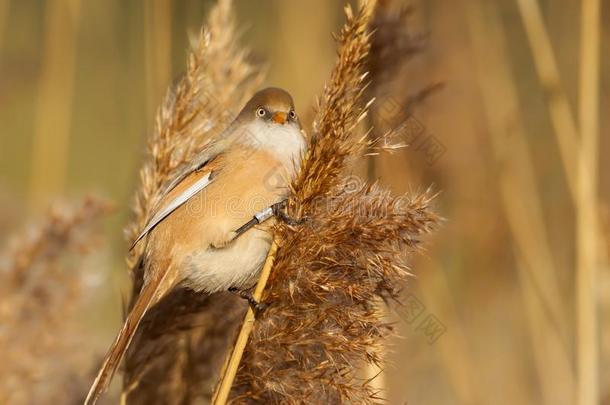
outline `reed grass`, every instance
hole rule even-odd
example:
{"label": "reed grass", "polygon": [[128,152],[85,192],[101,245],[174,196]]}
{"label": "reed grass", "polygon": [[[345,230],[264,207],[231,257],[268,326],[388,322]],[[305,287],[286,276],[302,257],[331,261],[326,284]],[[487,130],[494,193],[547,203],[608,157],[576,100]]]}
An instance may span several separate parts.
{"label": "reed grass", "polygon": [[[361,290],[355,302],[343,302],[348,309],[335,327],[350,334],[353,343],[345,347],[334,338],[324,343],[325,332],[320,329],[319,343],[312,342],[309,361],[326,368],[329,380],[320,400],[342,398],[360,403],[374,403],[378,398],[366,383],[357,382],[347,363],[340,367],[331,365],[339,356],[363,364],[369,361],[378,362],[381,340],[391,329],[370,303],[389,297],[396,298],[398,286],[407,273],[406,265],[399,261],[404,249],[413,249],[417,244],[417,234],[428,232],[437,219],[428,209],[430,196],[415,196],[402,205],[377,187],[359,187],[356,196],[346,195],[340,179],[348,158],[360,154],[376,144],[366,137],[356,138],[354,130],[365,116],[368,105],[362,97],[367,77],[365,70],[370,42],[369,25],[372,9],[364,7],[355,15],[349,6],[346,10],[347,21],[338,38],[340,45],[337,64],[321,99],[309,142],[309,150],[293,188],[294,197],[288,206],[295,217],[320,213],[314,226],[327,228],[326,245],[315,236],[321,232],[308,225],[307,231],[296,234],[284,226],[278,228],[278,273],[295,274],[287,266],[295,261],[290,256],[303,253],[296,250],[300,244],[319,243],[311,248],[326,248],[326,260],[337,260],[349,252],[338,247],[334,251],[327,246],[332,236],[347,238],[353,231],[349,226],[358,225],[363,235],[359,245],[363,250],[355,279],[333,273],[337,263],[328,262],[328,276],[320,272],[319,277],[334,277],[336,287],[345,283]],[[127,231],[129,239],[133,239],[159,197],[160,187],[225,124],[259,81],[259,75],[245,60],[245,53],[237,46],[230,2],[221,0],[211,13],[206,27],[189,58],[185,76],[167,97],[157,120],[157,130],[149,142],[149,157],[141,172],[141,184],[134,209],[135,219]],[[192,365],[200,364],[211,374],[215,363],[209,359],[210,350],[193,355],[194,345],[201,340],[191,338],[199,315],[209,299],[195,299],[185,291],[180,291],[181,305],[176,305],[175,298],[167,298],[147,315],[126,356],[123,401],[141,403],[152,400],[188,401],[205,397],[204,378],[197,379]],[[259,387],[260,374],[243,371],[261,366],[250,357],[252,347],[260,349],[259,323],[251,324],[252,314],[249,310],[233,358],[229,362],[215,403],[224,403],[239,361],[240,353],[251,327],[255,335],[247,346],[234,388],[240,393],[249,384]],[[299,371],[304,382],[312,369],[296,367],[292,379],[283,379],[285,399],[302,400],[311,396],[313,392],[299,391],[295,382]],[[320,198],[331,204],[341,200],[374,215],[359,219],[360,212],[320,211]],[[141,285],[140,251],[136,251],[128,259],[134,279],[132,302]],[[300,312],[283,298],[277,305],[287,322]],[[327,345],[333,362],[320,360],[315,344]],[[277,367],[283,373],[281,356],[271,356],[265,367]],[[264,390],[248,397],[252,399],[276,393]],[[332,295],[311,296],[310,300],[331,299]],[[294,339],[298,336],[286,329],[284,339]],[[279,284],[272,274],[271,292]],[[204,331],[198,330],[198,338],[209,338]],[[225,327],[224,338],[231,336],[230,327]],[[269,329],[269,323],[261,319],[261,327]],[[339,299],[344,301],[349,298],[339,293]],[[360,322],[360,327],[348,326]]]}
{"label": "reed grass", "polygon": [[[408,73],[408,64],[426,52],[427,37],[414,29],[415,7],[396,0],[378,0],[373,9],[369,30],[373,33],[367,66],[370,82],[366,89],[366,97],[376,100],[369,108],[369,113],[361,126],[364,133],[368,132],[369,139],[377,139],[389,136],[394,139],[409,139],[404,129],[408,119],[421,102],[434,92],[435,86],[427,85],[419,89]],[[369,182],[375,182],[378,178],[393,179],[392,185],[408,183],[408,171],[404,166],[408,159],[407,154],[409,145],[403,145],[393,153],[405,158],[400,165],[382,163],[386,155],[370,154],[366,155],[366,177]],[[390,389],[388,385],[390,374],[387,370],[393,354],[383,345],[380,352],[381,364],[368,364],[364,374],[372,389],[389,396]],[[387,319],[391,319],[391,313],[383,302],[378,304],[378,310]],[[382,109],[389,103],[395,103],[396,110],[392,115]],[[393,175],[398,172],[405,173],[399,178]]]}
{"label": "reed grass", "polygon": [[[249,337],[254,325],[255,319],[255,315],[253,309],[249,307],[243,320],[241,328],[231,352],[231,353],[221,371],[219,384],[211,403],[215,405],[223,405],[227,402],[231,389],[234,380]],[[272,243],[252,296],[256,300],[260,302],[272,268],[273,266],[278,245],[275,239]]]}
{"label": "reed grass", "polygon": [[467,333],[458,312],[460,308],[453,298],[455,294],[451,289],[446,272],[437,260],[429,258],[431,264],[429,268],[430,272],[427,277],[419,282],[419,289],[426,298],[426,302],[430,306],[429,310],[442,320],[450,331],[437,340],[434,346],[444,367],[445,373],[455,391],[456,402],[462,404],[481,404],[485,403],[477,383],[481,377],[474,361],[472,350]]}
{"label": "reed grass", "polygon": [[437,219],[429,210],[431,195],[394,198],[376,185],[357,184],[341,179],[349,158],[357,156],[372,145],[365,137],[356,137],[355,128],[365,115],[368,104],[362,96],[367,77],[365,73],[370,42],[370,14],[364,8],[354,14],[349,6],[346,10],[347,21],[338,36],[339,48],[337,62],[320,102],[309,140],[309,148],[298,177],[293,184],[293,196],[289,203],[289,211],[294,217],[308,219],[304,226],[291,227],[280,224],[275,230],[279,246],[263,299],[272,305],[255,320],[229,399],[234,403],[379,403],[383,395],[355,375],[368,362],[379,364],[384,338],[392,332],[377,304],[385,299],[395,299],[408,273],[403,254],[417,247],[420,234],[430,231]]}
{"label": "reed grass", "polygon": [[74,90],[77,42],[80,20],[80,0],[48,3],[45,12],[44,54],[41,69],[31,160],[31,171],[29,204],[33,208],[44,206],[48,198],[63,192],[65,184],[69,151],[70,132],[72,117],[72,103]]}
{"label": "reed grass", "polygon": [[[519,0],[518,5],[528,36],[539,78],[547,90],[549,100],[548,105],[555,136],[559,145],[568,188],[575,205],[578,205],[579,179],[578,172],[580,168],[582,128],[578,128],[575,116],[570,108],[567,96],[562,85],[550,40],[537,0]],[[609,252],[606,246],[599,245],[600,250],[598,259],[603,267],[608,269],[609,257]],[[596,47],[588,44],[594,40],[589,33],[586,37],[583,31],[581,49]],[[592,73],[587,69],[581,69],[581,82]],[[583,113],[582,101],[578,103],[579,113]],[[585,15],[584,9],[591,6],[583,4],[583,20]],[[586,18],[590,20],[593,16],[588,12]],[[604,221],[600,211],[598,221]],[[594,204],[599,206],[599,201]],[[594,66],[588,69],[596,69]]]}
{"label": "reed grass", "polygon": [[576,347],[577,367],[577,404],[593,404],[598,402],[599,369],[597,336],[598,332],[596,278],[597,268],[608,261],[608,251],[600,245],[599,211],[597,189],[598,142],[599,134],[599,48],[601,8],[598,1],[583,1],[581,16],[580,74],[579,125],[577,125],[564,92],[561,88],[559,76],[551,45],[537,0],[519,0],[518,4],[526,29],[540,78],[549,93],[549,109],[562,156],[567,180],[576,211],[576,290],[577,343]]}
{"label": "reed grass", "polygon": [[[431,254],[436,260],[417,261],[421,299],[449,330],[430,347],[416,332],[412,339],[393,341],[398,354],[380,347],[381,367],[387,378],[384,384],[368,383],[372,391],[387,389],[388,403],[546,403],[549,390],[577,392],[589,404],[597,389],[601,404],[608,399],[608,320],[607,244],[596,244],[598,263],[590,285],[591,267],[573,264],[574,256],[592,247],[594,229],[574,239],[572,207],[577,228],[587,222],[607,224],[607,162],[600,156],[591,179],[581,174],[586,153],[584,121],[596,109],[591,93],[583,89],[593,81],[591,56],[570,55],[581,76],[563,75],[561,54],[582,40],[581,50],[594,48],[586,11],[579,18],[581,2],[501,2],[478,5],[446,2],[417,2],[410,12],[431,34],[416,37],[415,48],[430,50],[404,70],[398,54],[410,61],[419,53],[410,53],[409,42],[394,41],[391,27],[409,27],[393,13],[380,20],[371,43],[369,62],[376,63],[381,75],[370,65],[364,100],[389,96],[404,104],[431,78],[441,77],[448,87],[422,109],[416,108],[416,117],[448,147],[446,155],[431,167],[423,165],[418,155],[400,149],[391,159],[371,157],[356,160],[371,162],[369,182],[378,177],[395,191],[408,190],[425,177],[443,189],[442,209],[450,219]],[[126,6],[120,2],[84,6],[79,18],[78,37],[61,43],[79,42],[75,61],[78,81],[70,121],[97,115],[82,128],[96,134],[109,130],[122,141],[118,144],[69,131],[64,150],[73,173],[59,176],[68,191],[92,184],[103,188],[110,176],[137,165],[141,154],[134,148],[167,85],[172,79],[169,51],[182,52],[182,27],[190,26],[212,2],[190,1],[169,6],[176,12],[157,25],[154,19],[168,3],[154,1]],[[127,362],[123,401],[134,404],[162,402],[205,403],[211,397],[226,351],[246,310],[245,302],[227,293],[206,299],[182,290],[165,299],[142,325],[141,339]],[[45,27],[54,4],[0,0],[0,105],[0,160],[4,164],[0,179],[0,239],[22,218],[21,190],[33,189],[27,178],[38,164],[39,182],[46,187],[40,163],[33,162],[32,136],[41,90],[46,43],[52,41]],[[84,362],[54,343],[73,331],[65,323],[48,326],[43,320],[50,309],[69,316],[82,302],[72,290],[73,284],[50,276],[41,290],[68,291],[36,309],[31,322],[9,323],[9,342],[2,340],[1,370],[14,349],[20,355],[19,371],[1,372],[0,403],[78,402],[82,374],[89,372],[93,348],[111,328],[104,317],[86,321],[99,336],[86,343],[76,342],[71,349],[88,358]],[[273,83],[287,88],[294,96],[303,122],[310,128],[309,96],[318,92],[334,51],[327,34],[338,22],[338,3],[318,1],[296,6],[274,1],[272,10],[238,2],[248,38],[259,49],[250,57],[257,61],[269,56]],[[553,139],[547,139],[546,110],[541,108],[525,51],[530,41],[536,75],[542,76],[555,112],[549,115]],[[78,251],[60,253],[56,269],[68,277],[86,274]],[[160,155],[160,165],[182,165],[181,146],[193,135],[197,149],[207,134],[187,128],[170,160]],[[566,348],[573,381],[565,385],[558,376],[564,371],[553,358],[559,339]],[[377,101],[360,125],[372,140],[386,133],[375,122]],[[558,284],[566,325],[554,319],[549,291]],[[598,185],[599,201],[585,201],[582,180]],[[594,323],[598,322],[598,367],[590,367]],[[603,89],[609,84],[602,69],[597,85],[601,93],[600,114],[605,106]],[[91,92],[91,78],[109,84],[108,93]],[[572,126],[575,139],[562,143],[555,128],[564,125],[564,136]],[[73,159],[91,151],[91,142],[99,148],[99,160]],[[604,152],[604,120],[600,118],[598,154]],[[573,172],[572,180],[566,180],[570,198],[560,187],[565,171]],[[264,390],[282,389],[273,372]],[[586,218],[593,203],[606,217]],[[126,163],[112,169],[100,166],[114,158]],[[0,302],[13,301],[13,294],[1,287]],[[125,189],[119,185],[107,190],[121,200]],[[549,267],[560,281],[543,284]],[[113,256],[123,254],[124,243],[115,239]],[[573,162],[556,164],[555,149]],[[529,13],[524,35],[518,11]],[[115,306],[102,305],[91,310],[106,314]],[[567,98],[571,88],[580,89],[580,99]],[[570,404],[579,401],[575,394],[557,401]],[[64,88],[55,94],[59,103],[65,103]],[[301,299],[301,280],[291,284]],[[399,3],[391,0],[378,0],[378,7]],[[377,77],[392,79],[376,89]],[[469,45],[468,28],[479,34]],[[99,65],[109,57],[124,62]],[[304,279],[311,273],[297,269],[293,271]],[[384,312],[385,303],[375,303],[375,311]],[[238,108],[232,102],[218,104],[223,108]],[[116,239],[116,220],[108,228]],[[204,88],[218,88],[210,78]],[[572,109],[565,117],[557,114],[561,109]],[[492,129],[496,147],[486,135]],[[58,332],[47,341],[47,329]],[[602,45],[608,29],[602,24]],[[370,375],[377,375],[378,366],[372,365]],[[403,333],[415,332],[401,323]],[[497,28],[503,41],[498,49]],[[154,50],[156,39],[164,49]],[[157,137],[157,148],[166,142]],[[41,189],[40,196],[54,192]]]}
{"label": "reed grass", "polygon": [[536,69],[547,98],[551,122],[557,139],[567,184],[573,199],[577,196],[577,159],[579,147],[578,138],[578,131],[575,119],[569,104],[568,98],[562,85],[560,76],[550,39],[543,20],[538,0],[516,0],[525,27],[535,64]]}
{"label": "reed grass", "polygon": [[[387,386],[383,369],[385,362],[385,357],[384,348],[381,346],[379,355],[380,359],[379,365],[370,363],[366,365],[364,374],[372,389],[376,392],[387,392]],[[376,1],[367,2],[366,0],[362,0],[358,2],[360,7],[369,7],[367,12],[371,13],[369,31],[374,32],[376,28],[375,21],[382,11],[388,8],[386,3]],[[375,163],[371,155],[367,159],[367,177],[368,181],[374,181]],[[376,56],[380,56],[382,52],[379,52],[381,46],[375,47],[375,41],[373,39],[369,53],[369,61],[375,62]],[[379,134],[375,134],[377,126],[372,124],[371,119],[371,114],[369,114],[366,121],[367,126],[371,128],[370,135],[374,137]],[[374,89],[376,80],[375,72],[369,69],[371,84],[370,89]],[[379,305],[378,312],[383,313],[385,309],[382,305]],[[377,38],[381,32],[376,32],[374,38]]]}
{"label": "reed grass", "polygon": [[[379,354],[383,340],[391,333],[391,326],[383,322],[383,314],[378,311],[377,303],[383,298],[396,299],[408,273],[405,263],[398,258],[395,249],[402,244],[400,255],[418,245],[419,235],[432,227],[435,219],[429,212],[429,196],[417,196],[394,199],[378,187],[362,186],[352,191],[339,186],[337,192],[313,212],[314,226],[280,234],[282,240],[263,301],[273,303],[256,321],[235,382],[232,400],[236,403],[378,403],[383,396],[354,375],[367,362],[380,363]],[[355,215],[346,207],[355,207],[368,215]]]}
{"label": "reed grass", "polygon": [[[148,142],[148,153],[140,173],[140,180],[133,209],[134,217],[125,230],[129,245],[139,233],[159,199],[164,185],[205,146],[206,142],[222,131],[261,82],[262,77],[257,68],[247,61],[248,53],[239,45],[231,0],[220,0],[211,11],[205,26],[199,34],[191,38],[191,48],[188,54],[185,74],[167,94],[157,115],[156,127]],[[123,400],[130,403],[141,403],[206,400],[211,397],[217,374],[223,360],[225,351],[244,307],[238,298],[228,294],[219,294],[209,298],[179,288],[154,307],[144,319],[126,355],[123,388]],[[133,287],[129,301],[133,304],[142,285],[141,248],[137,246],[127,258],[133,281]]]}
{"label": "reed grass", "polygon": [[106,202],[91,198],[86,198],[79,201],[58,203],[40,220],[30,224],[10,239],[8,247],[4,249],[0,257],[0,342],[3,349],[0,353],[0,402],[8,404],[35,403],[68,403],[80,401],[87,391],[89,362],[82,354],[87,351],[88,344],[75,327],[78,315],[78,310],[89,295],[91,286],[84,280],[93,273],[85,265],[84,258],[97,249],[99,242],[99,230],[95,225],[110,209]]}
{"label": "reed grass", "polygon": [[577,178],[578,182],[576,205],[577,214],[576,239],[577,250],[576,283],[577,349],[577,405],[593,405],[599,403],[599,383],[600,373],[599,369],[598,314],[598,269],[601,264],[599,250],[601,243],[601,228],[598,222],[598,149],[599,145],[600,39],[601,7],[599,0],[584,0],[582,4],[581,19],[579,125],[581,137],[578,158]]}
{"label": "reed grass", "polygon": [[[568,337],[565,301],[561,295],[545,224],[543,220],[540,192],[535,181],[536,176],[525,136],[525,130],[518,114],[518,97],[510,71],[502,25],[493,6],[480,3],[468,7],[469,20],[475,52],[477,67],[486,71],[479,74],[481,92],[490,129],[492,150],[497,160],[497,175],[506,219],[513,238],[517,269],[527,315],[538,380],[541,386],[543,404],[572,403],[574,396],[574,377],[571,362],[571,350]],[[495,96],[502,93],[501,101]]]}
{"label": "reed grass", "polygon": [[[232,354],[224,371],[214,400],[214,404],[223,404],[227,401],[233,380],[237,371],[248,337],[254,326],[254,316],[253,311],[249,310],[242,324],[241,332],[237,340]],[[378,365],[371,364],[367,367],[368,375],[367,380],[372,392],[379,393],[385,391],[385,386],[380,378],[381,370]],[[378,26],[372,25],[373,12],[375,8],[374,2],[361,2],[361,13],[366,16],[371,31],[385,27],[382,23],[378,21]],[[373,64],[377,64],[382,67],[383,61],[375,59],[383,54],[386,63],[388,61],[386,52],[371,54],[368,60]],[[265,282],[271,267],[265,266],[261,279]],[[383,318],[384,309],[382,305],[378,305],[376,310],[380,319]],[[259,281],[255,295],[258,299],[258,292],[265,286]],[[380,359],[383,358],[383,347],[380,345],[378,355]],[[302,397],[296,396],[290,398],[288,394],[289,400],[296,401],[300,401]],[[396,35],[405,33],[398,30],[400,29],[395,29],[391,34]],[[395,59],[402,57],[402,52],[395,52]],[[399,20],[404,18],[405,14],[404,12],[400,14]],[[343,37],[342,40],[345,47],[347,38]],[[386,9],[386,17],[390,16]],[[376,70],[381,74],[381,69]],[[299,184],[294,187],[299,189]],[[382,45],[378,41],[377,45]],[[400,45],[405,46],[402,42]],[[340,54],[340,58],[344,57]],[[374,14],[379,17],[377,13]]]}

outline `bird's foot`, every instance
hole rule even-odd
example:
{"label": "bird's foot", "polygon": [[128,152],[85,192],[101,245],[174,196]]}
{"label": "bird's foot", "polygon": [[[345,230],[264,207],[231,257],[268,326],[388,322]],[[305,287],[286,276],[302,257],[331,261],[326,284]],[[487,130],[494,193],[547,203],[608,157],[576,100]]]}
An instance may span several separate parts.
{"label": "bird's foot", "polygon": [[293,218],[287,214],[284,210],[286,206],[287,200],[282,201],[277,203],[271,206],[273,215],[285,223],[292,226],[301,225],[306,222],[306,218],[301,218],[299,219]]}
{"label": "bird's foot", "polygon": [[241,290],[235,287],[230,287],[228,290],[231,292],[236,293],[243,299],[247,300],[252,310],[257,314],[261,313],[268,308],[269,304],[257,301],[253,296],[251,292],[247,291]]}
{"label": "bird's foot", "polygon": [[274,216],[285,223],[292,226],[301,225],[307,221],[307,217],[299,219],[292,218],[282,210],[286,207],[287,199],[278,203],[272,205],[259,212],[249,221],[244,224],[234,232],[233,240],[253,227],[267,220],[272,216]]}

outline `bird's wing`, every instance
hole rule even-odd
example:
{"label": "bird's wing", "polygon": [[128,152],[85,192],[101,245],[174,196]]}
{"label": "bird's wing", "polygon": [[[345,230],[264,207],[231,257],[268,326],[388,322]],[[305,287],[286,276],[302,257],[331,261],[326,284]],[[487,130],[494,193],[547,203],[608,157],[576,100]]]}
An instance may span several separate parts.
{"label": "bird's wing", "polygon": [[[221,169],[223,156],[229,145],[229,141],[221,139],[208,145],[165,186],[159,203],[152,212],[150,219],[131,247],[130,250],[156,226],[173,212],[214,181],[215,176]],[[85,405],[95,404],[96,400],[107,387],[126,352],[137,329],[140,322],[148,310],[176,284],[177,280],[175,268],[169,266],[156,273],[150,279],[146,281],[119,334],[110,349],[85,401]]]}
{"label": "bird's wing", "polygon": [[200,178],[165,204],[162,205],[158,211],[157,210],[142,231],[133,243],[130,250],[157,225],[179,207],[185,203],[196,194],[210,184],[213,180],[212,176],[213,172],[212,171],[208,171]]}
{"label": "bird's wing", "polygon": [[179,184],[193,172],[201,170],[212,160],[226,149],[227,145],[225,142],[214,142],[209,145],[190,162],[183,167],[173,178],[164,185],[162,196],[164,197],[168,194]]}
{"label": "bird's wing", "polygon": [[219,170],[219,159],[228,146],[228,142],[216,142],[209,146],[203,151],[191,162],[183,169],[166,185],[162,194],[161,201],[153,211],[150,218],[142,231],[135,240],[130,248],[131,251],[140,240],[146,236],[149,232],[169,215],[210,184]]}
{"label": "bird's wing", "polygon": [[174,178],[165,185],[162,195],[164,196],[169,193],[188,176],[195,171],[200,170],[216,157],[227,149],[232,140],[231,135],[235,133],[236,122],[233,122],[229,127],[222,132],[218,137],[206,145],[202,151],[190,162],[181,169]]}

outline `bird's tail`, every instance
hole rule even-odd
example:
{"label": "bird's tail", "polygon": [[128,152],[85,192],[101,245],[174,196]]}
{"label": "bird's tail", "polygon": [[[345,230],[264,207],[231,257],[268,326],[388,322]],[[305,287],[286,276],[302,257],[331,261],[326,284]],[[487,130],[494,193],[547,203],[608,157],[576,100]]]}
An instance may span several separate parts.
{"label": "bird's tail", "polygon": [[168,278],[170,271],[166,271],[163,276],[149,281],[143,286],[137,299],[125,321],[122,328],[116,338],[105,357],[103,364],[94,381],[85,400],[84,405],[93,405],[102,393],[106,390],[123,358],[142,319],[150,307],[160,300],[173,285]]}

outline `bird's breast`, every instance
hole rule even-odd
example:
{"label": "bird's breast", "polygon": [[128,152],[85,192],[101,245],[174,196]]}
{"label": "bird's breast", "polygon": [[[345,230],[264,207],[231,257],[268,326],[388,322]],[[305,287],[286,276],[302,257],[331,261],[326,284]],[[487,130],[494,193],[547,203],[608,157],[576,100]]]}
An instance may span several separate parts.
{"label": "bird's breast", "polygon": [[264,261],[271,242],[271,236],[268,230],[270,222],[250,230],[234,240],[234,231],[247,222],[257,213],[265,208],[286,198],[289,192],[289,185],[295,173],[294,169],[270,150],[242,145],[228,150],[222,157],[223,162],[212,182],[208,186],[171,214],[152,231],[148,246],[150,263],[161,262],[164,257],[171,257],[173,264],[181,274],[185,284],[193,289],[209,292],[224,290],[232,286],[242,287],[254,280]]}
{"label": "bird's breast", "polygon": [[243,128],[237,138],[239,143],[247,147],[265,152],[272,156],[276,160],[287,168],[298,170],[301,156],[305,151],[306,145],[302,132],[294,125],[288,124],[283,125],[271,124],[256,120]]}

